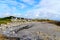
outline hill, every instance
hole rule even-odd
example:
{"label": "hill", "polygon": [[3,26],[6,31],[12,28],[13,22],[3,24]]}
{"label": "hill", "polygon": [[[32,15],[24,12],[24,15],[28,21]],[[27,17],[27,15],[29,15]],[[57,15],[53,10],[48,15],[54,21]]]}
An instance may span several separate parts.
{"label": "hill", "polygon": [[11,17],[13,16],[8,17],[0,18],[0,24],[6,24],[7,22],[11,22]]}
{"label": "hill", "polygon": [[26,22],[28,20],[32,20],[32,22],[46,22],[54,24],[60,26],[60,21],[53,20],[47,19],[31,19],[20,17],[9,16],[9,17],[0,18],[0,24],[6,24],[12,21],[10,20],[13,18],[21,19],[24,20],[25,18]]}

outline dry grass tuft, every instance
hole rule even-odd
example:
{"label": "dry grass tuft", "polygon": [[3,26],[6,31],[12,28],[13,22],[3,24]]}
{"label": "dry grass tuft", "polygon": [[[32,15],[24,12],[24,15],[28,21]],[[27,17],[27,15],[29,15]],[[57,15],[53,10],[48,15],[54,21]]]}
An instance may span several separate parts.
{"label": "dry grass tuft", "polygon": [[9,38],[1,34],[0,35],[0,40],[17,40],[14,38]]}

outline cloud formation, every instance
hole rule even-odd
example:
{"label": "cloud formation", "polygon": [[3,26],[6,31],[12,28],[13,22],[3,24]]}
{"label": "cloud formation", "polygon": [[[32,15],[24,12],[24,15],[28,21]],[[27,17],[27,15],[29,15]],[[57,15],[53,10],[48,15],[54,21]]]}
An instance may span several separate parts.
{"label": "cloud formation", "polygon": [[30,18],[44,18],[55,19],[60,20],[59,16],[60,18],[60,0],[0,0],[0,15],[1,13],[0,17],[2,17],[2,15],[6,16],[10,15],[19,16]]}
{"label": "cloud formation", "polygon": [[[40,3],[36,5],[36,8],[27,12],[27,15],[30,14],[29,16],[30,16],[34,15],[36,19],[37,18],[46,18],[58,20],[60,20],[59,18],[60,14],[60,0],[42,0],[39,2]],[[59,19],[57,19],[57,18],[58,18]]]}

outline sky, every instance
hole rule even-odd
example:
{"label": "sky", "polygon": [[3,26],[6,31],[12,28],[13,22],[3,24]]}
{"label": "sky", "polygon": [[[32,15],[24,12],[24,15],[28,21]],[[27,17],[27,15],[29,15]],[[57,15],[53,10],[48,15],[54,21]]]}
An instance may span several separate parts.
{"label": "sky", "polygon": [[60,20],[60,0],[0,0],[0,17],[13,16],[19,17],[32,18],[37,18],[42,19],[40,18],[47,19]]}

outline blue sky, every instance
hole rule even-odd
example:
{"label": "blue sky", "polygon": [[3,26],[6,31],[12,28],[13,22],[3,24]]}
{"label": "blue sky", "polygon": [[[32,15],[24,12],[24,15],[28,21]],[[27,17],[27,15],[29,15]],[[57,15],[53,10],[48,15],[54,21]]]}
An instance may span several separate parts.
{"label": "blue sky", "polygon": [[30,18],[43,18],[47,19],[50,18],[48,19],[60,20],[60,0],[0,0],[0,17],[11,16],[23,17]]}

